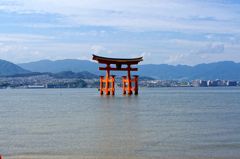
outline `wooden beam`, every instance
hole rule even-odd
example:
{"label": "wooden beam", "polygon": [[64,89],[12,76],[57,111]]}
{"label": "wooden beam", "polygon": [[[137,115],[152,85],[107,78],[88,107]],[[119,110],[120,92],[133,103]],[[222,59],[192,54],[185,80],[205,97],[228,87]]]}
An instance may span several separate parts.
{"label": "wooden beam", "polygon": [[111,58],[98,56],[93,54],[93,60],[95,60],[99,62],[99,63],[108,64],[137,64],[142,61],[143,61],[143,57],[133,58],[124,59],[122,58]]}
{"label": "wooden beam", "polygon": [[[120,68],[122,69],[115,68],[111,68],[99,67],[99,70],[107,70],[108,69],[112,71],[128,71],[129,69],[127,68]],[[138,68],[131,68],[130,67],[130,71],[138,71]]]}

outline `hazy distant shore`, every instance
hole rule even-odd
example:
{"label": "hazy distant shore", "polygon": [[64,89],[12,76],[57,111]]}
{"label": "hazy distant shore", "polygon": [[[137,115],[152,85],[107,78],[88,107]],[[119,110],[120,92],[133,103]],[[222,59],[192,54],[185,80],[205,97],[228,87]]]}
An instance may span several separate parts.
{"label": "hazy distant shore", "polygon": [[[62,72],[57,74],[47,73],[36,73],[24,75],[12,76],[4,77],[0,77],[0,89],[9,88],[25,88],[32,89],[55,88],[99,88],[99,76],[86,72],[76,73],[69,71],[67,72]],[[228,80],[219,80],[221,79],[213,80],[164,80],[154,79],[150,77],[141,77],[140,75],[139,82],[139,87],[227,87],[240,86],[240,81]],[[116,86],[121,87],[122,80],[121,77],[116,77]]]}

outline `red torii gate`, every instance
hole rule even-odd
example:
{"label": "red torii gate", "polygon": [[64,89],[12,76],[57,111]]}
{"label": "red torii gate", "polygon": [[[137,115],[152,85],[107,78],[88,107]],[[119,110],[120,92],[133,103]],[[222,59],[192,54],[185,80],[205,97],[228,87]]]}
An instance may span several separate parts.
{"label": "red torii gate", "polygon": [[[102,96],[104,91],[106,95],[110,95],[110,91],[113,96],[115,93],[115,77],[114,75],[110,75],[110,70],[115,71],[127,71],[127,76],[123,76],[122,78],[122,82],[123,94],[125,95],[127,91],[129,96],[130,95],[131,95],[133,91],[136,96],[138,93],[138,78],[137,74],[132,80],[131,77],[131,71],[138,71],[138,68],[132,68],[131,65],[136,65],[141,61],[143,61],[143,57],[127,59],[119,58],[111,58],[98,56],[93,54],[93,58],[91,59],[98,61],[98,63],[102,64],[106,64],[106,67],[99,67],[99,70],[106,70],[106,75],[105,79],[104,76],[100,76],[100,93]],[[116,67],[111,67],[111,64],[116,65]],[[132,82],[134,82],[135,87],[132,87]],[[127,65],[127,67],[122,67],[123,65]],[[111,83],[111,88],[110,86]]]}

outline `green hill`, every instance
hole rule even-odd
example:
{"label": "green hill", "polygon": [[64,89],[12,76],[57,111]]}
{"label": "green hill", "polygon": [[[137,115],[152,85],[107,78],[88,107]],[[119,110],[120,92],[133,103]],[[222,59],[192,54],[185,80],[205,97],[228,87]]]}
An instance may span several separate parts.
{"label": "green hill", "polygon": [[3,60],[0,59],[0,76],[4,76],[13,75],[20,74],[29,73],[30,71],[24,69],[19,66],[7,61]]}

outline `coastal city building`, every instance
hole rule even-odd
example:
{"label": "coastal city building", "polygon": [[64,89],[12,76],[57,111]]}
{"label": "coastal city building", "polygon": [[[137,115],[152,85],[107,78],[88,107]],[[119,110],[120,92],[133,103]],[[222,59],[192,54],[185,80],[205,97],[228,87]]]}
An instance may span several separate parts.
{"label": "coastal city building", "polygon": [[227,86],[237,86],[237,84],[238,86],[237,81],[227,81]]}
{"label": "coastal city building", "polygon": [[[82,77],[83,76],[79,77],[72,76],[74,77],[69,77],[69,72],[67,75],[63,74],[61,76],[57,76],[52,74],[45,74],[28,76],[8,77],[0,77],[0,87],[1,89],[8,88],[23,88],[31,89],[54,88],[98,88],[99,86],[99,81],[98,76]],[[194,80],[190,81],[172,80],[158,80],[150,78],[139,78],[139,87],[231,87],[240,86],[240,81],[228,80],[219,80],[221,79],[213,80]],[[118,87],[122,87],[121,80],[123,80],[119,77],[116,77],[116,82]]]}

